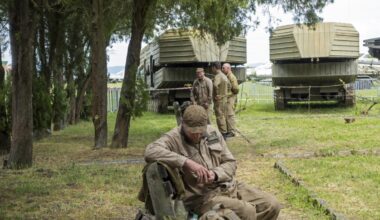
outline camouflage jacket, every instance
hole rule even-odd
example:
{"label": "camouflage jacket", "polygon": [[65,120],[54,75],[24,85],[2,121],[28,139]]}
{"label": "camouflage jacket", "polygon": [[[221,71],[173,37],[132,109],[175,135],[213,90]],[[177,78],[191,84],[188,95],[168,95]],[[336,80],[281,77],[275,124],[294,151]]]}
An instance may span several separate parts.
{"label": "camouflage jacket", "polygon": [[216,98],[218,95],[220,99],[221,98],[227,97],[229,91],[231,86],[229,81],[225,74],[220,71],[218,71],[213,80],[213,94],[214,100],[218,100]]}
{"label": "camouflage jacket", "polygon": [[222,136],[215,128],[208,126],[206,133],[199,144],[191,144],[185,140],[185,137],[181,130],[181,127],[177,127],[165,134],[160,138],[146,147],[145,154],[145,159],[148,163],[155,161],[161,161],[174,168],[181,169],[187,159],[190,159],[211,170],[214,171],[217,177],[217,181],[211,184],[197,184],[197,180],[195,176],[187,174],[181,173],[185,188],[185,195],[183,199],[184,203],[188,210],[197,210],[203,202],[218,194],[221,190],[220,188],[224,183],[235,182],[234,177],[236,169],[236,161],[235,159],[229,150]]}
{"label": "camouflage jacket", "polygon": [[200,105],[211,104],[212,100],[213,85],[211,79],[207,78],[209,77],[204,77],[204,79],[202,80],[198,79],[194,80],[193,86],[191,92],[190,98],[193,103],[195,102],[196,104]]}
{"label": "camouflage jacket", "polygon": [[237,78],[235,76],[232,72],[230,72],[226,75],[231,85],[229,92],[228,90],[228,95],[234,95],[238,94],[239,90]]}

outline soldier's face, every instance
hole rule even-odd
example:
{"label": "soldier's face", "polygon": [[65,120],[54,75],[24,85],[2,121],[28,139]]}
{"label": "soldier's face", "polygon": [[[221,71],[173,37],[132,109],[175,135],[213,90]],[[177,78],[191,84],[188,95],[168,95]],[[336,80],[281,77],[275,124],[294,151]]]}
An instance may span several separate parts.
{"label": "soldier's face", "polygon": [[211,69],[214,74],[218,73],[217,72],[217,69],[214,67],[211,68]]}
{"label": "soldier's face", "polygon": [[189,141],[191,141],[191,142],[196,144],[200,143],[201,140],[203,136],[203,133],[195,133],[188,131],[190,130],[184,129],[183,130],[184,132]]}
{"label": "soldier's face", "polygon": [[202,133],[189,133],[187,134],[189,139],[190,139],[192,143],[200,143],[202,137]]}
{"label": "soldier's face", "polygon": [[226,74],[229,72],[229,66],[223,65],[222,68],[222,72]]}
{"label": "soldier's face", "polygon": [[197,71],[196,74],[198,79],[202,79],[204,76],[204,71]]}

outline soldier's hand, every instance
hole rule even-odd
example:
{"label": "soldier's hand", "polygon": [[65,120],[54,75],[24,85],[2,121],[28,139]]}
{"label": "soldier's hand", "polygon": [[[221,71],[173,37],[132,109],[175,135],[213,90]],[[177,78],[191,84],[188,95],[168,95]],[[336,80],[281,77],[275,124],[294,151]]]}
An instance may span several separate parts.
{"label": "soldier's hand", "polygon": [[215,181],[216,176],[214,172],[210,170],[208,172],[208,183],[211,183]]}
{"label": "soldier's hand", "polygon": [[186,171],[193,173],[197,176],[197,183],[208,183],[209,181],[209,170],[203,166],[197,163],[190,159],[187,159],[184,164],[183,166],[183,170]]}

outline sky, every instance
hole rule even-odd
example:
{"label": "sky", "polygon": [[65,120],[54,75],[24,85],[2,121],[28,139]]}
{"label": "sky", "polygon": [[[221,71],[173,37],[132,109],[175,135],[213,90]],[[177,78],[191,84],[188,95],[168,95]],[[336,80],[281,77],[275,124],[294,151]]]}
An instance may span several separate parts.
{"label": "sky", "polygon": [[[360,39],[360,53],[365,53],[369,50],[363,46],[363,40],[371,38],[380,37],[380,28],[378,28],[380,21],[380,11],[379,13],[380,4],[380,0],[335,0],[335,2],[326,6],[320,16],[324,18],[324,22],[337,22],[352,23],[359,33]],[[265,63],[269,62],[269,34],[265,29],[267,23],[268,17],[262,13],[262,9],[258,9],[257,11],[261,24],[256,30],[249,30],[246,36],[247,40],[247,63]],[[125,64],[128,45],[126,41],[121,43],[115,43],[107,49],[109,59],[107,65],[110,66],[124,66]],[[292,14],[285,14],[280,10],[275,8],[271,9],[271,13],[276,15],[276,18],[281,20],[276,25],[281,25],[292,24]],[[10,58],[9,54],[5,54],[4,59],[10,62]]]}

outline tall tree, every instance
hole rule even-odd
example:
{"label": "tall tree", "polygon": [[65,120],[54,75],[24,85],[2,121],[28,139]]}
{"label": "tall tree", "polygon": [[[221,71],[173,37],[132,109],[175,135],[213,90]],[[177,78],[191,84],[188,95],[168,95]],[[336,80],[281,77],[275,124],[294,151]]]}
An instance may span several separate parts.
{"label": "tall tree", "polygon": [[45,4],[38,6],[37,11],[39,19],[36,25],[35,46],[34,62],[33,66],[35,70],[33,76],[33,90],[32,88],[33,96],[32,94],[33,100],[32,99],[33,107],[33,134],[34,138],[39,139],[47,136],[51,134],[50,130],[51,126],[52,117],[51,116],[52,111],[51,84],[51,72],[49,62],[49,46],[51,45],[47,36],[47,24],[46,18],[47,8]]}
{"label": "tall tree", "polygon": [[2,64],[2,53],[3,49],[7,44],[6,40],[7,25],[6,25],[8,21],[7,16],[7,6],[5,3],[1,3],[0,6],[0,152],[8,152],[10,148],[10,124],[9,120],[10,118],[8,109],[9,109],[8,91],[9,87],[6,85],[5,76],[5,70]]}
{"label": "tall tree", "polygon": [[52,119],[53,124],[53,128],[55,131],[60,130],[64,127],[65,122],[64,121],[66,110],[66,93],[64,87],[65,83],[64,78],[64,64],[63,64],[65,52],[67,49],[67,45],[65,45],[65,32],[66,16],[68,13],[68,7],[67,7],[59,1],[52,0],[49,6],[46,15],[47,19],[49,46],[49,68],[48,68],[53,76]]}
{"label": "tall tree", "polygon": [[11,148],[7,165],[8,168],[21,168],[30,167],[32,164],[32,152],[33,148],[32,137],[33,128],[32,105],[32,84],[33,62],[33,55],[35,34],[36,14],[32,0],[19,0],[17,1],[9,1],[9,13],[10,35],[12,62],[12,133]]}
{"label": "tall tree", "polygon": [[8,93],[6,84],[5,79],[5,71],[2,64],[2,41],[0,38],[0,92],[0,154],[3,152],[8,152],[10,148],[10,143],[9,118],[9,114],[7,111],[7,99]]}
{"label": "tall tree", "polygon": [[93,94],[92,109],[92,118],[95,130],[95,143],[94,147],[96,148],[107,147],[107,84],[106,53],[106,42],[104,22],[104,0],[92,0],[91,41],[91,59],[92,81]]}
{"label": "tall tree", "polygon": [[64,61],[65,71],[65,76],[67,83],[66,91],[69,105],[67,116],[69,125],[79,122],[81,113],[83,110],[83,103],[85,99],[86,92],[90,84],[91,74],[89,50],[89,36],[86,28],[87,26],[83,20],[87,20],[85,15],[81,12],[83,11],[79,6],[66,17],[66,34],[65,45],[67,45]]}
{"label": "tall tree", "polygon": [[125,69],[125,74],[122,86],[121,93],[120,103],[116,121],[115,129],[112,141],[111,147],[117,148],[122,147],[126,147],[128,142],[130,124],[133,110],[134,109],[136,74],[139,64],[141,45],[145,31],[149,22],[149,17],[157,2],[157,0],[134,0],[133,2],[131,24],[131,37],[129,43]]}

